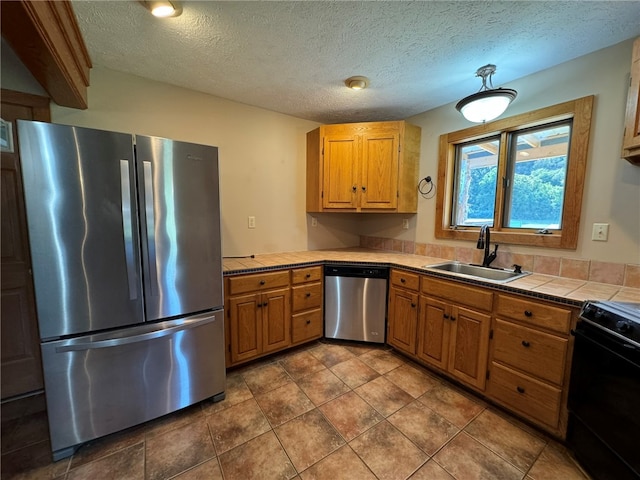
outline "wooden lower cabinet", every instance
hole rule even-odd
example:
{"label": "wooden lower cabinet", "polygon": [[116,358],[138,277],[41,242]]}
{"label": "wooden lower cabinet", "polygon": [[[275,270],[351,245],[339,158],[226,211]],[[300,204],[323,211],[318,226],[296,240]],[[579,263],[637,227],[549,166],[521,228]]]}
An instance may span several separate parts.
{"label": "wooden lower cabinet", "polygon": [[484,391],[485,386],[491,316],[486,314],[450,304],[437,299],[421,296],[420,307],[417,356],[422,360],[450,374],[463,382]]}
{"label": "wooden lower cabinet", "polygon": [[407,353],[414,355],[416,354],[416,337],[418,317],[418,294],[411,291],[394,287],[390,287],[389,292],[388,321],[388,334],[387,343]]}
{"label": "wooden lower cabinet", "polygon": [[315,266],[292,270],[292,312],[291,327],[292,345],[296,345],[322,337],[324,332],[323,303],[323,271],[321,266]]}

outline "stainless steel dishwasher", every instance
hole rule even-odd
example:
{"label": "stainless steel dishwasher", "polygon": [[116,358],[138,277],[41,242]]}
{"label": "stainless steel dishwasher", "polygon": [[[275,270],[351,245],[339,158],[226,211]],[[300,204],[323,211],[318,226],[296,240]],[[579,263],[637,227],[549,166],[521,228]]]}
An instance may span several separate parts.
{"label": "stainless steel dishwasher", "polygon": [[326,265],[324,269],[325,290],[324,294],[325,338],[362,341],[377,343],[385,343],[386,323],[387,290],[389,274],[389,267],[354,265]]}

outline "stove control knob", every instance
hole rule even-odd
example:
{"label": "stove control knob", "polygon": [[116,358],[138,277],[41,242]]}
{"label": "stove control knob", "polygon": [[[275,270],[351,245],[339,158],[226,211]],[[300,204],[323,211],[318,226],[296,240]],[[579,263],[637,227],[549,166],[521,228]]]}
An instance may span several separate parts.
{"label": "stove control knob", "polygon": [[621,320],[616,322],[616,330],[622,333],[627,333],[631,331],[632,327],[630,324]]}

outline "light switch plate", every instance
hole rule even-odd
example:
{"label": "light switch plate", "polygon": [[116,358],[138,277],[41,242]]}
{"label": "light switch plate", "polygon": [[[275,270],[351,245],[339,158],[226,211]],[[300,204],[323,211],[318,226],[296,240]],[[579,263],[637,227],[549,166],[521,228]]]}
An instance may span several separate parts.
{"label": "light switch plate", "polygon": [[609,224],[603,223],[594,223],[592,233],[592,241],[608,241],[608,234]]}
{"label": "light switch plate", "polygon": [[403,219],[402,222],[402,228],[405,229],[409,229],[409,220],[407,219]]}

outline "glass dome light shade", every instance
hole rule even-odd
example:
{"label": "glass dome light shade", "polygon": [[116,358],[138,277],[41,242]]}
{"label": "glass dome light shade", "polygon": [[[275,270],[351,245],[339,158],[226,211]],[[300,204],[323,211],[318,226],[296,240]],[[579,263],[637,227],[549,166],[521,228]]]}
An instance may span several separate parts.
{"label": "glass dome light shade", "polygon": [[456,104],[456,109],[468,120],[475,123],[483,123],[494,119],[500,116],[517,96],[517,92],[512,89],[499,88],[495,89],[489,89],[481,91],[466,97]]}

